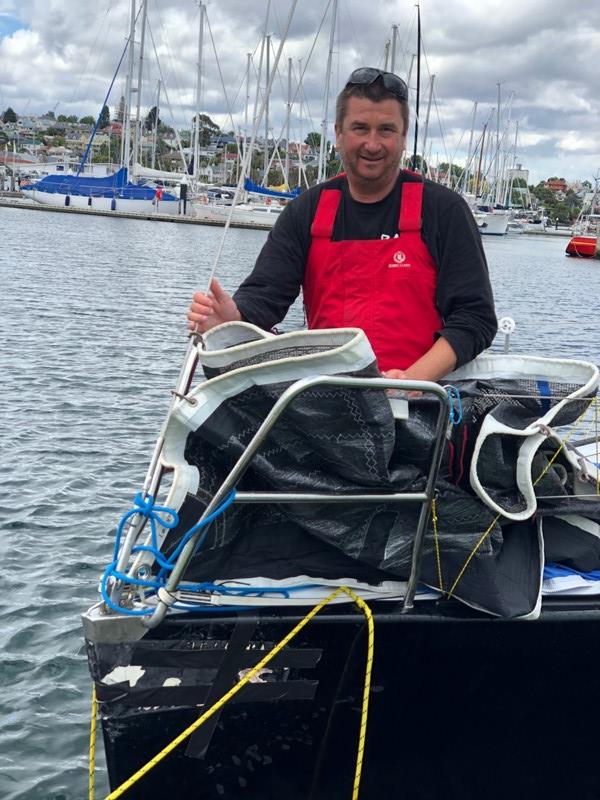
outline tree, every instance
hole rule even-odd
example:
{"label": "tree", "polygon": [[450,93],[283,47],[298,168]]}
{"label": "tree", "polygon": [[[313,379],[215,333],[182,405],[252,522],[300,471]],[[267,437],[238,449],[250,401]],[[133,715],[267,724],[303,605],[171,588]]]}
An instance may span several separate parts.
{"label": "tree", "polygon": [[270,186],[279,186],[284,183],[284,179],[282,171],[279,167],[272,167],[268,174],[267,185]]}
{"label": "tree", "polygon": [[53,120],[55,119],[55,115],[54,111],[50,110],[52,111],[47,111],[44,116],[45,118]]}
{"label": "tree", "polygon": [[108,127],[110,123],[110,111],[108,106],[104,105],[100,114],[98,128],[101,129]]}
{"label": "tree", "polygon": [[[538,200],[545,210],[546,215],[553,221],[557,219],[561,224],[567,224],[575,220],[578,215],[580,207],[580,202],[575,194],[570,195],[563,201],[558,200],[557,195],[549,189],[541,182],[536,187],[531,187],[532,193]],[[550,178],[547,180],[561,180],[558,178]]]}
{"label": "tree", "polygon": [[309,145],[313,150],[320,150],[321,134],[318,132],[314,131],[309,133],[305,139],[305,143]]}
{"label": "tree", "polygon": [[149,131],[153,131],[156,123],[158,128],[162,125],[162,122],[158,116],[158,122],[156,122],[157,118],[158,110],[156,106],[153,106],[148,113],[144,121],[143,126],[144,130]]}
{"label": "tree", "polygon": [[95,124],[95,118],[91,116],[85,116],[80,118],[79,122],[82,124],[93,125]]}
{"label": "tree", "polygon": [[115,153],[118,153],[120,149],[120,142],[117,138],[110,147],[106,144],[101,144],[95,151],[92,157],[92,163],[106,163],[110,161],[111,155],[114,157]]}
{"label": "tree", "polygon": [[66,117],[66,121],[70,123],[77,123],[78,121],[78,119],[76,115],[70,115]]}
{"label": "tree", "polygon": [[[199,117],[200,122],[199,139],[200,146],[207,146],[210,142],[211,138],[220,134],[221,130],[217,124],[213,122],[209,116],[204,114],[200,114]],[[192,119],[192,131],[194,131],[196,126],[196,119],[195,115]]]}
{"label": "tree", "polygon": [[12,108],[8,107],[3,113],[2,118],[3,123],[16,123],[18,118],[16,114]]}
{"label": "tree", "polygon": [[455,179],[460,178],[463,172],[463,167],[455,164],[450,164],[447,162],[441,162],[438,167],[438,171],[442,172],[446,175],[450,169],[451,179]]}
{"label": "tree", "polygon": [[60,114],[57,119],[58,122],[63,122],[63,123],[68,121],[66,115],[62,114]]}

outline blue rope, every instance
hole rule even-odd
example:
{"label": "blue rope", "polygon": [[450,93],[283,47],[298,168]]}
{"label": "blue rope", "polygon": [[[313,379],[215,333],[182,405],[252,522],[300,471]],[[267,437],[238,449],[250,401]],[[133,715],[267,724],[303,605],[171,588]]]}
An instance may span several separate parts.
{"label": "blue rope", "polygon": [[[115,612],[130,616],[147,616],[153,612],[153,608],[139,609],[129,609],[116,604],[109,596],[107,587],[109,579],[115,579],[143,590],[145,599],[155,595],[158,590],[166,585],[169,573],[173,570],[176,561],[188,541],[202,528],[207,528],[200,537],[194,548],[194,555],[200,550],[206,539],[209,524],[226,510],[234,501],[236,493],[233,489],[223,502],[210,514],[187,531],[171,555],[167,559],[158,547],[157,524],[169,530],[175,528],[179,523],[179,517],[176,511],[166,506],[156,505],[154,497],[140,493],[135,496],[133,508],[123,515],[117,527],[112,561],[104,571],[100,584],[100,590],[104,603]],[[154,580],[130,576],[117,570],[119,549],[125,525],[136,513],[144,517],[149,521],[152,542],[148,545],[137,545],[132,548],[132,553],[146,552],[151,553],[161,568]],[[226,597],[239,598],[255,596],[262,597],[277,594],[288,600],[291,592],[315,587],[314,583],[285,588],[250,586],[229,586],[207,582],[202,583],[180,584],[179,588],[185,591],[201,593],[213,593]],[[171,607],[179,610],[207,612],[221,612],[246,610],[252,607],[231,604],[219,607],[195,604],[189,601],[180,600]]]}
{"label": "blue rope", "polygon": [[[169,530],[175,528],[179,523],[179,516],[175,510],[165,506],[156,505],[153,495],[139,493],[135,495],[133,508],[123,515],[117,527],[112,561],[104,571],[100,584],[100,591],[106,605],[113,610],[131,616],[144,616],[152,613],[152,609],[144,610],[126,609],[114,603],[108,595],[107,585],[110,578],[116,579],[133,586],[156,591],[166,584],[168,574],[173,570],[176,561],[186,544],[197,531],[207,526],[233,503],[236,493],[233,489],[223,502],[210,514],[188,530],[167,560],[158,547],[157,523]],[[117,566],[121,540],[125,526],[130,519],[137,514],[146,518],[150,525],[151,545],[137,545],[132,548],[132,553],[148,552],[153,555],[161,568],[155,581],[132,577],[118,571]],[[194,550],[195,554],[205,541],[208,530],[205,530]],[[207,610],[205,606],[197,606],[193,610]],[[192,610],[188,605],[185,610]]]}
{"label": "blue rope", "polygon": [[459,391],[455,386],[450,385],[445,388],[448,396],[449,408],[449,421],[455,426],[461,423],[463,419],[463,410],[462,403]]}
{"label": "blue rope", "polygon": [[168,507],[155,505],[155,501],[152,495],[145,495],[141,493],[137,493],[134,499],[134,507],[123,515],[117,527],[113,555],[113,559],[116,563],[118,559],[121,537],[125,526],[129,519],[138,514],[145,517],[149,520],[150,524],[153,547],[157,546],[156,527],[157,522],[167,529],[174,529],[179,523],[179,517],[176,511]]}

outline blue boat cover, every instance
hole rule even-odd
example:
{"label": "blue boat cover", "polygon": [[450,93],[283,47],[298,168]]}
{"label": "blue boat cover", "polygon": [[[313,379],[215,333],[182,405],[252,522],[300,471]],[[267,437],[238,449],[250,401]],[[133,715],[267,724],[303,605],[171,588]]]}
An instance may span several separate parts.
{"label": "blue boat cover", "polygon": [[282,192],[257,185],[253,181],[246,177],[244,184],[244,189],[249,192],[253,192],[259,194],[274,197],[292,199],[298,196],[301,192],[301,188],[299,187],[289,192]]}
{"label": "blue boat cover", "polygon": [[[155,187],[134,184],[127,181],[127,168],[123,167],[112,175],[104,177],[64,175],[49,175],[36,183],[27,185],[27,189],[42,192],[93,197],[116,197],[128,199],[151,200],[155,197]],[[163,191],[162,200],[177,200],[177,196]]]}
{"label": "blue boat cover", "polygon": [[545,564],[543,573],[544,579],[577,575],[589,581],[600,581],[600,570],[583,571],[560,564],[553,563],[549,564]]}

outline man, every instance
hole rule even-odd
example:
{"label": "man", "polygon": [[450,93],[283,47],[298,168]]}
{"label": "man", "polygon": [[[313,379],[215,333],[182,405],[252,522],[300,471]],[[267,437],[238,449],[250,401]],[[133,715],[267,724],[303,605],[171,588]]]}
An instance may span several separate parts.
{"label": "man", "polygon": [[190,327],[204,331],[223,322],[243,319],[267,329],[281,321],[302,287],[309,328],[360,327],[366,332],[384,374],[394,379],[437,380],[489,347],[497,329],[491,288],[480,236],[470,210],[459,195],[414,173],[399,170],[408,130],[407,86],[397,75],[372,68],[355,69],[338,98],[336,112],[336,144],[347,172],[307,191],[283,210],[258,258],[254,269],[232,298],[214,280],[209,294],[195,293],[188,315]]}

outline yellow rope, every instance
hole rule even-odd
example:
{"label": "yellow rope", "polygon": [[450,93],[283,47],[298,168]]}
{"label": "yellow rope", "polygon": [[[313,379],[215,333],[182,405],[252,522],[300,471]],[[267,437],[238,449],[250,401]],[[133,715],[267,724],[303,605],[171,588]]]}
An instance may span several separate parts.
{"label": "yellow rope", "polygon": [[[300,632],[311,619],[340,594],[345,593],[350,596],[363,612],[367,620],[368,634],[367,656],[362,708],[352,800],[358,800],[358,796],[363,763],[367,726],[369,698],[374,651],[374,623],[372,613],[367,604],[350,589],[343,586],[338,588],[311,610],[267,655],[245,674],[243,678],[195,721],[138,771],[107,796],[106,800],[115,800],[121,796],[229,701],[234,696],[257,674]],[[92,791],[93,779],[93,771],[92,748],[90,744],[90,791]],[[95,740],[95,693],[93,701],[94,735]],[[93,800],[92,794],[89,800]]]}
{"label": "yellow rope", "polygon": [[502,514],[498,514],[493,520],[488,528],[480,538],[466,560],[457,577],[451,587],[448,593],[448,598],[452,597],[460,581],[468,566],[482,544],[489,535]]}
{"label": "yellow rope", "polygon": [[97,701],[96,694],[95,683],[92,688],[91,716],[90,729],[89,760],[88,800],[94,800],[95,792],[95,760],[96,738]]}
{"label": "yellow rope", "polygon": [[431,503],[431,511],[436,561],[438,576],[439,590],[443,592],[444,590],[443,579],[441,565],[441,555],[437,523],[438,521],[436,499],[434,496]]}
{"label": "yellow rope", "polygon": [[361,778],[367,729],[368,711],[370,693],[372,669],[374,657],[374,622],[372,612],[364,600],[346,587],[341,587],[349,595],[364,613],[367,621],[368,630],[367,653],[361,717],[354,783],[353,787],[352,800],[358,800],[360,783]]}
{"label": "yellow rope", "polygon": [[564,438],[554,454],[540,474],[533,483],[533,486],[536,486],[564,448],[566,444],[582,422],[588,409],[577,419],[577,420],[569,434]]}
{"label": "yellow rope", "polygon": [[[374,654],[374,622],[372,613],[365,601],[348,588],[343,586],[334,591],[310,611],[267,655],[245,674],[243,678],[195,721],[137,772],[107,796],[106,800],[115,800],[120,797],[229,701],[234,696],[289,643],[323,608],[340,594],[347,593],[365,614],[368,628],[367,654],[360,728],[352,800],[358,800],[365,748],[371,679]],[[89,800],[94,800],[96,727],[97,705],[95,686],[92,693],[92,708],[90,730],[89,765]],[[466,560],[448,593],[448,598],[452,596],[470,563],[482,544],[492,531],[501,514],[498,514],[480,538]],[[443,582],[436,502],[434,497],[432,501],[432,518],[439,586],[443,592]],[[565,438],[533,484],[538,484],[583,420],[582,414],[570,432]],[[596,435],[596,442],[598,442],[599,423],[598,398],[594,400],[595,412],[594,419]],[[600,494],[600,472],[597,471],[597,493]],[[597,453],[596,462],[600,460]]]}

